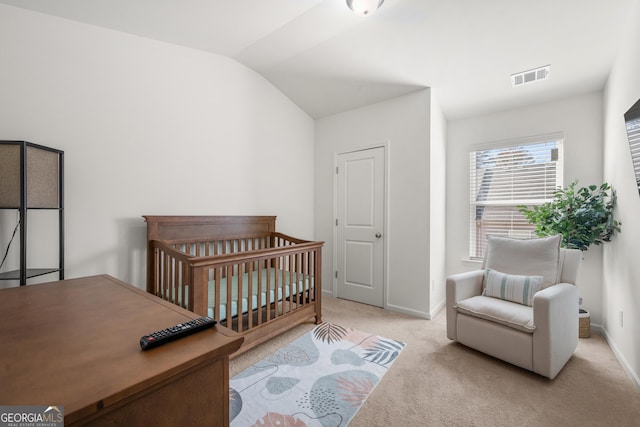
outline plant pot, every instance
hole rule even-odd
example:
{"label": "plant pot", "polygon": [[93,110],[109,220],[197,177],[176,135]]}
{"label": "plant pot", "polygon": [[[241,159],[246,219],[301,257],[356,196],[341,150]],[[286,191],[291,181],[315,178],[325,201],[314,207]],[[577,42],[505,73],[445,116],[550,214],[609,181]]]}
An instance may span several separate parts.
{"label": "plant pot", "polygon": [[583,309],[579,309],[579,338],[590,338],[590,314],[588,310]]}

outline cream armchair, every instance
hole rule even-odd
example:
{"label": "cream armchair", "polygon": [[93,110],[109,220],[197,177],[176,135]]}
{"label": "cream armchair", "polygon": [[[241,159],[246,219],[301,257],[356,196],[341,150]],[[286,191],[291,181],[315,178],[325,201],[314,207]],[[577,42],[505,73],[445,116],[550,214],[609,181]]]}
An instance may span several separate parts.
{"label": "cream armchair", "polygon": [[446,285],[446,309],[448,338],[502,360],[552,379],[559,373],[576,349],[578,340],[578,293],[575,285],[582,257],[581,250],[559,248],[561,235],[545,238],[524,240],[490,236],[483,269],[449,276]]}

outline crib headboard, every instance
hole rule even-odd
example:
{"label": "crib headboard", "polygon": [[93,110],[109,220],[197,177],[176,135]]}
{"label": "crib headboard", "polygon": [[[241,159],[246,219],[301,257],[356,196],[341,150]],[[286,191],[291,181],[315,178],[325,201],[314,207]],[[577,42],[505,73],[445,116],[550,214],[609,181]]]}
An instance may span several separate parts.
{"label": "crib headboard", "polygon": [[240,238],[259,235],[266,235],[276,231],[275,226],[276,216],[160,216],[144,215],[147,226],[147,244],[153,240],[174,240],[195,238],[207,240],[230,238]]}

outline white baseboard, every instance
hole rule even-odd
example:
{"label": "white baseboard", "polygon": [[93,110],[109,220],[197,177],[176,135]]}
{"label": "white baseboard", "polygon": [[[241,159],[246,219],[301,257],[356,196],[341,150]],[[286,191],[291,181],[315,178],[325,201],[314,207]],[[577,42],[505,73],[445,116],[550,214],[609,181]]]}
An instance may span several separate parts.
{"label": "white baseboard", "polygon": [[623,368],[631,378],[637,388],[640,389],[640,378],[625,358],[622,353],[608,334],[606,330],[600,325],[598,325],[600,331],[599,331],[606,341]]}
{"label": "white baseboard", "polygon": [[424,312],[418,310],[410,309],[405,307],[393,305],[388,303],[385,309],[399,313],[405,314],[425,319],[431,320],[430,313]]}
{"label": "white baseboard", "polygon": [[[383,308],[391,311],[409,315],[418,317],[430,320],[432,317],[427,313],[421,311],[410,309],[404,307],[392,305],[387,304],[387,306]],[[335,297],[332,291],[323,289],[322,294],[325,296]]]}
{"label": "white baseboard", "polygon": [[430,318],[434,318],[446,305],[446,299],[442,299],[438,305],[431,311],[430,316]]}
{"label": "white baseboard", "polygon": [[[437,305],[431,313],[421,311],[391,304],[387,304],[384,308],[390,311],[396,312],[429,320],[433,319],[438,313],[445,305],[445,299]],[[334,297],[333,292],[329,290],[323,290],[322,292],[323,296],[327,296]]]}
{"label": "white baseboard", "polygon": [[388,304],[386,308],[391,311],[409,315],[429,320],[431,320],[444,308],[446,304],[446,300],[442,299],[434,309],[429,312],[423,312],[418,310],[410,309],[405,307]]}

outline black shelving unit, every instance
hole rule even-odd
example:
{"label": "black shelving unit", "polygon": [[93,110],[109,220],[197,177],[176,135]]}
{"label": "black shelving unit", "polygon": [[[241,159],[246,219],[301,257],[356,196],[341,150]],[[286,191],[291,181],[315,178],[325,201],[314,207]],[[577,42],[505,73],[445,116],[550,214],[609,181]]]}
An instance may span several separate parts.
{"label": "black shelving unit", "polygon": [[[26,286],[27,279],[57,272],[60,281],[64,279],[64,152],[59,150],[25,141],[0,141],[0,210],[17,210],[19,214],[19,226],[20,264],[19,269],[0,273],[0,280],[18,280],[21,286]],[[43,210],[57,212],[58,216],[59,249],[57,266],[41,268],[29,268],[29,263],[27,257],[27,247],[28,213],[34,210]]]}

